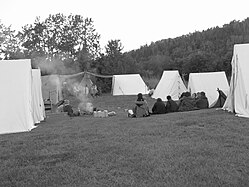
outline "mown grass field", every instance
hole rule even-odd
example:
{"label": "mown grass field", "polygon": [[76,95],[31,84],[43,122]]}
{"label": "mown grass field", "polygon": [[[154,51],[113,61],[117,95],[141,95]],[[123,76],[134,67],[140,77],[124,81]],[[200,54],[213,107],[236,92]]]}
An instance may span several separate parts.
{"label": "mown grass field", "polygon": [[[151,186],[249,186],[249,119],[235,117],[234,115],[220,110],[211,109],[188,112],[156,115],[145,118],[128,118],[123,109],[131,108],[136,96],[118,96],[103,95],[93,101],[95,107],[117,112],[116,116],[105,118],[95,118],[88,116],[70,118],[62,114],[51,115],[35,129],[30,132],[0,135],[0,186],[103,186]],[[148,98],[150,109],[155,100]]]}

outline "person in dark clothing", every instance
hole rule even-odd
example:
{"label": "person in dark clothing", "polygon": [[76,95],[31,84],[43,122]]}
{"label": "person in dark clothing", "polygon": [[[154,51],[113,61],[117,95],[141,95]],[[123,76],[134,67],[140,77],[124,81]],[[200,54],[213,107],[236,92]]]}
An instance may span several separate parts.
{"label": "person in dark clothing", "polygon": [[166,108],[164,103],[161,98],[158,98],[156,102],[153,106],[152,109],[152,113],[155,114],[165,114],[166,112]]}
{"label": "person in dark clothing", "polygon": [[196,104],[197,108],[202,109],[210,108],[209,107],[209,103],[207,98],[205,94],[205,92],[201,92],[200,95],[200,97],[196,100]]}
{"label": "person in dark clothing", "polygon": [[149,110],[148,104],[146,100],[144,98],[142,94],[143,93],[140,93],[136,96],[138,97],[136,101],[135,102],[135,108],[134,106],[133,111],[134,115],[131,116],[133,117],[146,117],[150,115]]}
{"label": "person in dark clothing", "polygon": [[67,113],[70,117],[74,116],[72,106],[70,105],[66,105],[63,107],[63,111],[66,112],[67,112]]}
{"label": "person in dark clothing", "polygon": [[193,97],[192,99],[190,92],[185,92],[185,94],[180,100],[180,102],[178,110],[180,112],[188,111],[197,110],[198,108],[196,106],[196,101]]}
{"label": "person in dark clothing", "polygon": [[176,112],[178,111],[178,107],[177,103],[173,100],[172,100],[171,96],[168,95],[167,98],[168,101],[167,101],[165,109],[166,107],[166,113],[175,112]]}
{"label": "person in dark clothing", "polygon": [[180,97],[179,100],[180,98],[180,100],[186,96],[186,92],[183,92]]}
{"label": "person in dark clothing", "polygon": [[81,114],[78,112],[74,113],[76,112],[74,112],[72,107],[69,102],[69,100],[65,100],[64,102],[63,111],[66,112],[67,112],[67,114],[71,117],[75,116],[79,116]]}

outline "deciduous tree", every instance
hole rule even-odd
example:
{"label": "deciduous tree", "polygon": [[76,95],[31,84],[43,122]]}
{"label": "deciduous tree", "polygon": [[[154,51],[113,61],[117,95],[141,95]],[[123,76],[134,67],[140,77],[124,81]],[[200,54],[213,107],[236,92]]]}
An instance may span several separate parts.
{"label": "deciduous tree", "polygon": [[66,16],[62,14],[54,14],[56,15],[51,15],[42,22],[39,17],[37,17],[34,24],[27,25],[23,27],[21,34],[23,41],[23,47],[25,47],[27,56],[33,59],[39,57],[43,57],[48,63],[53,61],[53,59],[59,59],[63,62],[64,60],[71,59],[78,64],[85,63],[81,61],[82,59],[82,55],[87,55],[87,58],[96,59],[99,55],[100,51],[100,47],[99,43],[100,35],[96,31],[93,24],[93,20],[90,18],[84,18],[79,15],[72,15]]}
{"label": "deciduous tree", "polygon": [[4,59],[5,60],[22,58],[23,56],[22,48],[20,46],[21,44],[20,39],[16,33],[16,31],[11,29],[11,25],[7,27],[0,22],[0,59]]}

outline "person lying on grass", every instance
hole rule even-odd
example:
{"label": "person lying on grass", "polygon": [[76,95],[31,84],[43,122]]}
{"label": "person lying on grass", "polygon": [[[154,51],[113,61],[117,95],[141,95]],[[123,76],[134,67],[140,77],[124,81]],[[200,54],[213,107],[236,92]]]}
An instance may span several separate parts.
{"label": "person lying on grass", "polygon": [[133,109],[133,115],[129,117],[146,117],[150,115],[149,110],[148,104],[146,100],[144,98],[142,94],[143,93],[140,93],[136,96],[138,97],[136,101],[135,102],[135,107]]}
{"label": "person lying on grass", "polygon": [[157,100],[153,106],[152,109],[152,114],[165,114],[166,112],[166,107],[164,103],[161,98],[157,98]]}

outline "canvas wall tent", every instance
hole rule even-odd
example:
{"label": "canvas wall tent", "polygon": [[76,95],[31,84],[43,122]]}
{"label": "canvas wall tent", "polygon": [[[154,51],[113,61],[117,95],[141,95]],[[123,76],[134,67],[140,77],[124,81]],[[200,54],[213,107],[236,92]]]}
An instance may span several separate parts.
{"label": "canvas wall tent", "polygon": [[35,123],[40,123],[40,121],[43,121],[45,117],[45,111],[43,99],[42,95],[41,82],[41,73],[40,69],[32,69],[32,102],[33,118]]}
{"label": "canvas wall tent", "polygon": [[26,59],[24,60],[6,60],[0,61],[0,77],[1,85],[0,100],[1,104],[0,113],[0,134],[7,133],[13,133],[20,132],[29,131],[34,128],[35,128],[34,123],[33,115],[32,100],[32,81],[31,60]]}
{"label": "canvas wall tent", "polygon": [[156,88],[152,96],[152,98],[156,98],[154,99],[160,98],[164,101],[168,100],[166,98],[169,94],[173,100],[178,100],[180,96],[182,93],[187,91],[186,87],[183,82],[182,79],[177,70],[173,71],[164,71],[160,80],[156,87]]}
{"label": "canvas wall tent", "polygon": [[188,86],[188,90],[192,93],[203,92],[201,91],[205,92],[209,102],[209,107],[212,107],[216,102],[219,97],[219,93],[217,92],[217,88],[218,88],[224,92],[226,94],[228,93],[229,87],[228,82],[226,77],[225,72],[208,72],[206,73],[190,73],[189,78]]}
{"label": "canvas wall tent", "polygon": [[148,92],[148,88],[144,82],[142,78],[139,74],[125,74],[123,75],[113,75],[112,82],[112,94],[115,95],[137,95],[138,93],[147,94]]}
{"label": "canvas wall tent", "polygon": [[219,95],[218,99],[216,101],[213,105],[213,106],[210,107],[214,108],[222,108],[225,102],[227,97],[225,93],[223,91],[219,90],[217,90]]}
{"label": "canvas wall tent", "polygon": [[223,107],[223,109],[227,110],[231,112],[235,112],[238,116],[245,117],[249,117],[249,44],[236,44],[238,45],[234,45],[233,57],[231,62],[232,68],[232,75],[230,83],[230,87],[228,95],[225,103]]}

